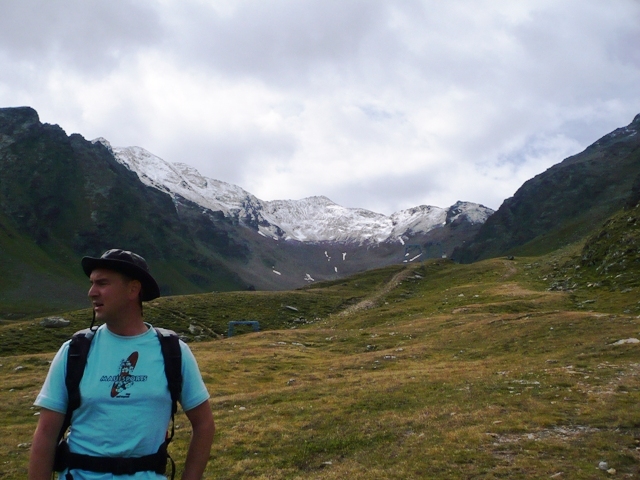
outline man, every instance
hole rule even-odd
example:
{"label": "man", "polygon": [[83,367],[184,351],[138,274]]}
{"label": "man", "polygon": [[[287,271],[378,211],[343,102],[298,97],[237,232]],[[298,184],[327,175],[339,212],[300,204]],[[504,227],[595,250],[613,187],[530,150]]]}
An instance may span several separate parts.
{"label": "man", "polygon": [[[84,257],[81,264],[91,283],[88,295],[92,303],[95,319],[105,323],[95,330],[80,385],[81,404],[73,413],[67,443],[70,452],[86,459],[110,457],[125,458],[151,456],[163,445],[171,415],[171,401],[159,339],[153,327],[143,321],[142,302],[156,299],[160,294],[158,285],[150,273],[145,260],[134,253],[117,249],[105,252],[100,258]],[[56,354],[42,389],[35,402],[41,410],[32,445],[29,466],[29,480],[49,480],[52,474],[57,440],[67,410],[68,396],[65,379],[69,341]],[[181,365],[183,384],[179,401],[193,427],[182,480],[201,479],[208,460],[215,427],[207,392],[194,357],[187,345],[180,341]],[[121,478],[117,473],[104,473],[69,467],[58,477],[65,480],[91,480]],[[145,469],[125,478],[131,479],[166,479],[164,475]]]}

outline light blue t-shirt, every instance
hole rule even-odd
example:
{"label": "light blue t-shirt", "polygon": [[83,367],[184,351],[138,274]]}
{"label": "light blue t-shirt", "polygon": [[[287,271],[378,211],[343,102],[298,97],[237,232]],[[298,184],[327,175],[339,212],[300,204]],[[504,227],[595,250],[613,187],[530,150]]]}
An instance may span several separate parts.
{"label": "light blue t-shirt", "polygon": [[[81,405],[74,411],[67,441],[71,452],[95,456],[122,457],[138,457],[155,453],[164,441],[171,414],[171,401],[164,369],[164,362],[157,334],[150,324],[149,330],[141,335],[127,337],[114,334],[103,325],[98,328],[92,341],[84,374],[80,383]],[[68,398],[65,380],[69,342],[65,342],[55,356],[41,391],[34,405],[65,414]],[[183,386],[179,401],[184,411],[188,411],[210,398],[194,357],[188,346],[180,340],[182,356],[182,368]],[[126,475],[114,477],[110,474],[72,470],[74,480],[133,479],[165,479],[154,472],[140,472],[131,476]],[[64,471],[58,478],[64,478]]]}

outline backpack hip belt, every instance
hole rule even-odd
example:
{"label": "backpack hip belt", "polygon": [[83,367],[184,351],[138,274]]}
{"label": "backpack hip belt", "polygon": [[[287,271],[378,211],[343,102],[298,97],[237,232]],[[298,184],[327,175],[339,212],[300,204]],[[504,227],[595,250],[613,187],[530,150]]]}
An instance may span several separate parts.
{"label": "backpack hip belt", "polygon": [[166,474],[166,463],[168,456],[165,442],[156,453],[140,457],[99,457],[75,453],[71,453],[67,444],[64,440],[59,443],[56,455],[56,459],[60,461],[63,466],[69,470],[73,470],[77,469],[102,473],[111,473],[114,475],[132,475],[138,472],[145,471],[153,471],[159,474]]}

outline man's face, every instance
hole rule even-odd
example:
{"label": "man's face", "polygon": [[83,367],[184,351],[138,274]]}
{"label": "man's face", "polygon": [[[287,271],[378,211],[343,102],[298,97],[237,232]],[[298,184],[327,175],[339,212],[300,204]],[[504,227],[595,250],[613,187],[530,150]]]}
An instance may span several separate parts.
{"label": "man's face", "polygon": [[130,306],[130,302],[137,299],[136,286],[134,283],[140,283],[135,280],[130,280],[119,273],[111,270],[103,269],[96,269],[91,272],[90,278],[91,286],[89,290],[88,295],[93,305],[94,311],[97,319],[106,322],[110,320],[116,319]]}

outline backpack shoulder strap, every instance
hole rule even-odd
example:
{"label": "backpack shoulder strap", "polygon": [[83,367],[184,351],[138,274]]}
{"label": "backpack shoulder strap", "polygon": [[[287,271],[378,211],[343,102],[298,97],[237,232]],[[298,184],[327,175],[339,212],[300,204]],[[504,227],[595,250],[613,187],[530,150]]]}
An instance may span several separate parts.
{"label": "backpack shoulder strap", "polygon": [[175,475],[175,463],[168,451],[168,447],[173,438],[175,431],[175,414],[177,411],[177,405],[182,389],[183,378],[182,377],[182,354],[179,341],[179,337],[174,331],[154,326],[160,343],[164,363],[164,367],[171,399],[171,431],[167,433],[164,444],[161,446],[161,450],[170,462],[172,469],[171,480]]}
{"label": "backpack shoulder strap", "polygon": [[164,362],[165,374],[167,378],[172,404],[172,415],[176,413],[177,409],[177,402],[180,396],[182,389],[182,358],[178,335],[174,331],[162,328],[154,327],[157,333],[160,343]]}
{"label": "backpack shoulder strap", "polygon": [[82,378],[87,361],[88,354],[94,334],[93,330],[89,328],[78,331],[74,334],[69,345],[67,355],[67,366],[65,380],[68,396],[68,403],[64,421],[58,437],[58,442],[64,435],[71,422],[71,418],[74,410],[80,406],[81,401],[79,385]]}

